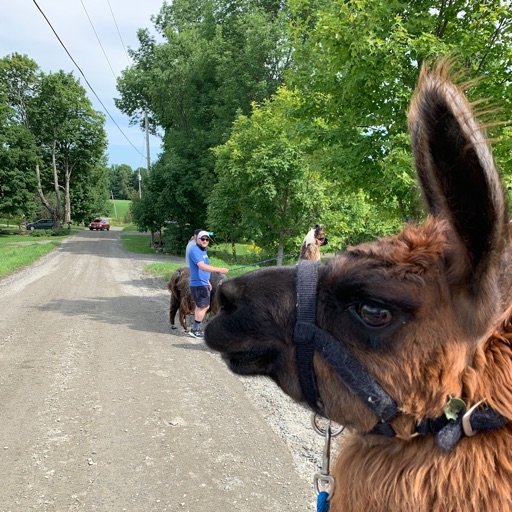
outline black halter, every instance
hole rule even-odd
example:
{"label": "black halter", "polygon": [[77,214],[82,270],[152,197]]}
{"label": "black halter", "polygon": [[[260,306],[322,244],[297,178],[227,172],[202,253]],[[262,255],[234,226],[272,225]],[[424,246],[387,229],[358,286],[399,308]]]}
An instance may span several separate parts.
{"label": "black halter", "polygon": [[[324,408],[320,398],[313,366],[313,357],[316,350],[337,373],[347,387],[364,402],[379,420],[370,433],[392,437],[396,435],[390,423],[400,412],[396,403],[370,374],[361,362],[357,359],[334,337],[316,325],[316,300],[319,262],[300,259],[296,272],[297,310],[294,334],[294,342],[296,346],[296,357],[301,388],[304,398],[312,410],[325,416]],[[417,434],[435,434],[437,445],[446,450],[452,449],[463,435],[472,435],[481,430],[493,430],[503,426],[509,421],[491,408],[485,408],[471,410],[454,420],[447,419],[445,415],[432,419],[425,419],[417,427]]]}

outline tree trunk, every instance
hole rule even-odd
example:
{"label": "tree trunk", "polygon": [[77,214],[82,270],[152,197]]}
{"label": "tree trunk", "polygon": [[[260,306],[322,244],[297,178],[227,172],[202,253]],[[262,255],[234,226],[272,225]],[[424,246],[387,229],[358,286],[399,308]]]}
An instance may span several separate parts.
{"label": "tree trunk", "polygon": [[41,182],[40,171],[39,164],[36,164],[36,169],[37,189],[38,195],[43,205],[48,211],[54,223],[54,227],[58,227],[58,222],[56,221],[57,215],[56,209],[51,206],[49,202],[44,195]]}
{"label": "tree trunk", "polygon": [[232,236],[231,239],[231,250],[234,263],[235,261],[236,263],[237,259],[236,245],[234,240]]}
{"label": "tree trunk", "polygon": [[58,175],[56,161],[56,143],[54,140],[52,147],[52,162],[54,185],[54,189],[56,197],[55,213],[55,217],[53,217],[54,223],[54,227],[61,228],[61,196],[60,192]]}
{"label": "tree trunk", "polygon": [[71,171],[69,167],[69,163],[66,158],[65,167],[65,184],[64,189],[65,193],[64,206],[64,221],[69,227],[71,224],[71,215],[70,192],[70,187]]}

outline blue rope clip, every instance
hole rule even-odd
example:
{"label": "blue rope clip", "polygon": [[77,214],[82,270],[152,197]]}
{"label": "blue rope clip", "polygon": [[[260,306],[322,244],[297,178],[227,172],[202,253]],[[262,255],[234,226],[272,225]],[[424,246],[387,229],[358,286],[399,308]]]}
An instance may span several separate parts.
{"label": "blue rope clip", "polygon": [[322,491],[318,494],[317,499],[317,512],[329,512],[330,508],[330,497],[329,493],[325,491]]}

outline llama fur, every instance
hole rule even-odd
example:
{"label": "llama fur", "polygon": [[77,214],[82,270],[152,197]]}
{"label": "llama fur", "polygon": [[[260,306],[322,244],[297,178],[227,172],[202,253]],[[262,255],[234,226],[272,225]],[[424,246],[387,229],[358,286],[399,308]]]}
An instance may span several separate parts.
{"label": "llama fur", "polygon": [[312,228],[310,229],[304,238],[300,250],[299,259],[307,260],[320,261],[321,258],[320,247],[327,244],[327,239],[324,226],[321,224],[317,224]]}

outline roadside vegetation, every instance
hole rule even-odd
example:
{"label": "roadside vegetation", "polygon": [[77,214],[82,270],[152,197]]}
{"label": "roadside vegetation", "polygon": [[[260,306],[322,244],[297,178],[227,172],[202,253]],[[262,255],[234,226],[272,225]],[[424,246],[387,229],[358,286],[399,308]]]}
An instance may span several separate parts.
{"label": "roadside vegetation", "polygon": [[43,234],[39,234],[37,236],[25,235],[0,234],[0,278],[1,278],[19,269],[29,265],[50,252],[59,246],[64,236],[53,236],[47,233]]}
{"label": "roadside vegetation", "polygon": [[[33,263],[59,246],[65,238],[87,227],[74,226],[69,230],[65,228],[53,230],[20,231],[17,225],[13,225],[11,219],[0,219],[0,279]],[[128,224],[123,226],[121,241],[123,247],[128,253],[154,255],[159,254],[164,261],[149,264],[144,268],[152,274],[168,280],[173,272],[185,264],[182,260],[177,261],[174,257],[157,251],[151,243],[151,236],[147,233],[137,233],[135,225]],[[261,250],[247,244],[237,244],[236,249],[237,257],[233,258],[231,244],[213,244],[209,252],[211,264],[218,266],[228,266],[231,278],[260,267],[252,263],[271,264],[275,263],[275,258],[265,260]]]}
{"label": "roadside vegetation", "polygon": [[189,0],[178,0],[164,5],[153,21],[158,38],[145,29],[138,32],[140,47],[133,52],[133,64],[124,70],[118,82],[118,107],[140,125],[147,108],[156,130],[163,134],[163,151],[143,183],[142,198],[134,198],[133,220],[138,226],[156,234],[170,253],[179,254],[193,229],[201,227],[215,232],[218,241],[254,244],[275,257],[296,251],[308,229],[318,222],[326,225],[331,251],[393,232],[404,222],[421,221],[424,215],[414,176],[406,116],[421,64],[450,55],[463,81],[477,79],[468,91],[469,97],[488,98],[490,104],[478,109],[494,116],[481,119],[489,125],[489,137],[499,140],[494,152],[507,184],[512,184],[510,125],[491,122],[512,120],[512,21],[509,3],[502,0],[483,2],[387,2],[374,0],[314,2],[307,0],[237,3],[237,10],[227,0],[198,1],[191,16]]}

